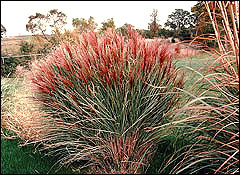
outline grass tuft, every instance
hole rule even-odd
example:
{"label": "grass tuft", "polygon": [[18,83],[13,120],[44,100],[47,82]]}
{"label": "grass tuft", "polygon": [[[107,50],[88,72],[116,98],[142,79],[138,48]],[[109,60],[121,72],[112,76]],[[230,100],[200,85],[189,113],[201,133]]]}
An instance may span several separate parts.
{"label": "grass tuft", "polygon": [[92,172],[101,173],[137,173],[144,172],[147,165],[156,149],[157,138],[160,133],[150,128],[161,125],[165,117],[165,114],[175,106],[179,98],[179,91],[176,89],[183,87],[183,76],[172,62],[172,57],[168,44],[160,45],[162,44],[156,40],[148,42],[129,27],[129,34],[127,38],[118,35],[113,31],[108,31],[103,35],[98,36],[95,32],[82,33],[80,41],[74,44],[62,43],[59,48],[45,59],[32,65],[32,71],[29,75],[35,95],[35,100],[42,105],[42,110],[52,118],[45,119],[49,125],[42,138],[36,141],[44,145],[44,149],[49,150],[49,154],[59,155],[59,163],[66,165],[81,161],[83,165],[79,165],[79,169],[89,166],[92,168]]}

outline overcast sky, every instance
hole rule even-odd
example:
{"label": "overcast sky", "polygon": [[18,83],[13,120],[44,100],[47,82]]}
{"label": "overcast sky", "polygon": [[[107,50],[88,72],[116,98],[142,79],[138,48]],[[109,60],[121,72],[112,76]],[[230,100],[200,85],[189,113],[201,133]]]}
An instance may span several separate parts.
{"label": "overcast sky", "polygon": [[136,28],[141,29],[147,29],[150,21],[150,15],[155,7],[158,11],[159,23],[163,26],[167,19],[170,14],[176,9],[183,9],[191,12],[191,7],[195,5],[198,1],[1,1],[1,24],[3,24],[7,30],[7,36],[27,35],[31,34],[26,31],[26,25],[28,21],[28,17],[37,13],[47,14],[49,10],[56,9],[59,11],[61,11],[67,15],[67,25],[64,27],[67,29],[72,29],[72,18],[83,18],[87,19],[91,16],[93,16],[97,24],[98,22],[98,27],[101,27],[101,22],[105,21],[113,17],[116,27],[119,27],[126,23],[131,24]]}

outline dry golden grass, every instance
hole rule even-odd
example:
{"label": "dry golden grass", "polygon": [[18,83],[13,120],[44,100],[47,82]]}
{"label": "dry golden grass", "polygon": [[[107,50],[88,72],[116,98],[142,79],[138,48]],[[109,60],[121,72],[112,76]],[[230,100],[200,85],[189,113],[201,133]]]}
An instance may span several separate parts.
{"label": "dry golden grass", "polygon": [[[44,119],[44,114],[38,110],[38,106],[33,100],[33,92],[32,92],[26,79],[20,82],[18,79],[19,77],[15,79],[14,79],[12,83],[19,85],[19,87],[13,90],[13,92],[11,96],[8,100],[10,100],[10,104],[9,104],[4,108],[0,110],[2,111],[1,118],[1,135],[9,139],[12,139],[18,137],[22,139],[27,141],[30,140],[39,140],[44,132],[44,128],[45,124],[43,123],[45,118]],[[16,136],[10,136],[6,135],[3,131],[4,128],[16,134],[14,135]],[[22,72],[20,75],[26,74],[26,72]]]}

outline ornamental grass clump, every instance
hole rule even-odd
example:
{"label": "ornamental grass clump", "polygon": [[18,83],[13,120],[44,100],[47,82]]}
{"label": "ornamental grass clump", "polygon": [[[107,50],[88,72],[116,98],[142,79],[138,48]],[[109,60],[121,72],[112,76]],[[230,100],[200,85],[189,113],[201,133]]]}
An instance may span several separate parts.
{"label": "ornamental grass clump", "polygon": [[109,30],[101,36],[94,32],[83,33],[79,36],[81,41],[74,44],[63,43],[45,59],[38,62],[32,65],[32,71],[29,77],[35,92],[35,100],[39,102],[42,106],[42,110],[52,117],[50,126],[45,130],[45,137],[38,141],[50,152],[48,153],[57,155],[61,164],[65,166],[78,161],[79,170],[84,167],[91,166],[91,171],[97,173],[138,173],[143,172],[155,150],[158,136],[160,131],[150,129],[161,124],[164,119],[165,114],[173,108],[178,100],[179,93],[177,89],[183,87],[183,76],[172,63],[172,57],[169,51],[169,45],[162,45],[156,40],[148,42],[129,27],[128,30],[128,37],[118,35],[113,31]]}

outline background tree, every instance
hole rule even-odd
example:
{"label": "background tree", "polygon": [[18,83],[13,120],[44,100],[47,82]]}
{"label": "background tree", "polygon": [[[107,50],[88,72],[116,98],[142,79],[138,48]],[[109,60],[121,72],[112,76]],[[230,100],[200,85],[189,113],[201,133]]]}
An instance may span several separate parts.
{"label": "background tree", "polygon": [[6,35],[6,31],[7,31],[5,27],[1,24],[1,38],[2,38]]}
{"label": "background tree", "polygon": [[214,34],[214,30],[210,20],[209,15],[206,9],[203,1],[198,1],[196,5],[194,5],[191,9],[191,11],[195,17],[195,21],[194,22],[196,26],[196,34],[194,35],[198,36],[204,34]]}
{"label": "background tree", "polygon": [[88,28],[91,30],[95,30],[97,28],[98,24],[94,21],[94,17],[90,16],[88,20]]}
{"label": "background tree", "polygon": [[116,29],[116,32],[120,33],[124,36],[127,36],[128,34],[128,30],[127,29],[129,25],[131,25],[132,28],[134,28],[134,26],[130,24],[127,23],[124,24],[124,25]]}
{"label": "background tree", "polygon": [[27,24],[26,25],[26,29],[27,31],[32,33],[34,35],[38,35],[42,34],[43,37],[48,40],[48,39],[45,34],[47,29],[47,19],[45,15],[40,13],[36,13],[36,15],[33,15],[29,16],[29,20]]}
{"label": "background tree", "polygon": [[176,10],[169,15],[166,24],[165,22],[165,26],[171,28],[169,29],[173,29],[176,33],[176,37],[180,38],[181,40],[185,38],[188,34],[190,37],[191,32],[195,25],[194,20],[195,22],[195,16],[189,12],[185,10],[181,9],[174,9]]}
{"label": "background tree", "polygon": [[72,26],[81,33],[84,32],[91,30],[95,30],[97,28],[98,24],[95,22],[93,17],[91,15],[88,20],[87,20],[83,18],[73,18],[72,21]]}
{"label": "background tree", "polygon": [[53,28],[54,32],[55,30],[64,31],[62,30],[65,25],[66,24],[67,24],[66,20],[67,18],[66,14],[63,13],[63,12],[56,10],[58,9],[52,9],[54,10],[50,10],[47,15],[46,17],[50,27]]}
{"label": "background tree", "polygon": [[141,30],[141,33],[140,34],[145,38],[153,38],[152,35],[151,31],[150,30],[146,30],[145,29]]}
{"label": "background tree", "polygon": [[73,18],[72,21],[72,25],[76,30],[77,28],[77,31],[81,33],[82,32],[86,31],[88,26],[87,24],[87,20],[83,18],[78,19],[80,18]]}
{"label": "background tree", "polygon": [[161,25],[157,23],[159,22],[158,15],[158,11],[157,9],[153,9],[153,11],[151,15],[150,14],[151,20],[151,21],[148,25],[148,29],[149,29],[152,36],[153,37],[154,37],[158,36],[158,32],[159,33],[161,29]]}
{"label": "background tree", "polygon": [[[29,16],[29,20],[27,24],[26,25],[26,30],[30,32],[35,36],[33,37],[34,43],[34,47],[36,48],[37,52],[37,53],[44,54],[48,54],[50,50],[58,45],[60,40],[61,40],[61,35],[63,34],[65,23],[66,25],[66,20],[67,16],[63,12],[56,10],[58,9],[54,9],[49,11],[45,16],[45,14],[37,13],[34,15]],[[47,30],[51,32],[51,36],[47,36],[46,34]]]}
{"label": "background tree", "polygon": [[173,37],[174,36],[174,32],[175,31],[164,28],[162,28],[160,32],[159,31],[158,36],[160,36],[164,38]]}
{"label": "background tree", "polygon": [[61,12],[56,9],[52,9],[54,10],[50,10],[46,15],[40,13],[36,13],[36,15],[33,15],[29,16],[29,20],[27,24],[26,25],[26,30],[30,32],[34,35],[38,35],[41,34],[45,39],[49,40],[46,36],[46,31],[49,29],[53,29],[50,31],[62,30],[65,24],[66,24],[66,20],[67,16],[62,12]]}
{"label": "background tree", "polygon": [[[213,37],[212,35],[215,35],[215,32],[208,12],[205,6],[203,1],[198,1],[196,5],[194,5],[191,9],[191,11],[195,17],[195,21],[194,21],[196,28],[195,36],[200,36],[204,37],[203,40],[199,40],[199,41],[205,43],[203,44],[212,47],[216,47],[216,42],[213,40],[206,39],[206,38]],[[219,28],[220,36],[223,32],[224,34],[224,27],[222,22],[222,18],[221,11],[220,7],[214,2],[209,1],[208,4],[211,8],[210,7],[210,12],[215,14],[215,19],[217,24]],[[230,26],[232,25],[232,18],[229,16],[227,16]],[[230,14],[231,14],[230,9],[228,8],[224,9]]]}
{"label": "background tree", "polygon": [[107,30],[109,28],[113,28],[111,29],[115,30],[115,26],[116,28],[113,18],[109,18],[111,19],[106,19],[108,20],[101,23],[102,25],[102,26],[99,30],[100,33]]}

